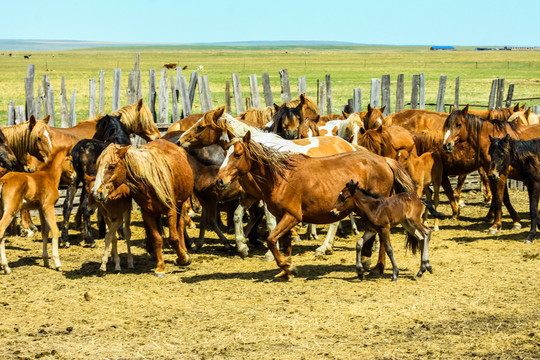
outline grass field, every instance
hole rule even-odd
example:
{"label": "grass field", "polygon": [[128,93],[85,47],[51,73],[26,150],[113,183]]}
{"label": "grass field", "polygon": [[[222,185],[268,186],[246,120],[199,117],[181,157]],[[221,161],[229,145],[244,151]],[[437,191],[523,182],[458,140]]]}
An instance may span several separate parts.
{"label": "grass field", "polygon": [[[190,72],[202,64],[205,68],[199,74],[208,76],[214,107],[224,104],[225,81],[231,81],[231,73],[239,72],[242,83],[243,97],[249,97],[249,74],[258,74],[259,90],[262,94],[261,73],[269,72],[275,103],[281,103],[279,70],[288,68],[292,93],[297,94],[297,77],[306,76],[309,96],[317,97],[317,80],[324,81],[325,74],[332,74],[333,113],[339,113],[342,105],[352,96],[353,88],[360,87],[362,91],[362,103],[363,109],[369,102],[371,78],[380,78],[382,74],[390,74],[392,83],[392,107],[395,102],[395,83],[398,74],[403,73],[405,77],[405,101],[410,99],[412,74],[424,72],[426,79],[426,103],[435,103],[440,75],[448,75],[445,102],[452,103],[454,99],[455,77],[460,76],[460,103],[487,104],[492,79],[502,77],[506,79],[506,89],[509,83],[515,83],[514,98],[540,97],[540,51],[475,51],[469,48],[461,48],[456,51],[431,51],[423,47],[350,46],[299,48],[294,47],[147,47],[105,48],[51,52],[33,52],[29,61],[22,57],[29,52],[14,52],[10,58],[5,51],[0,58],[0,123],[5,125],[7,118],[7,107],[10,100],[15,100],[15,105],[24,105],[25,100],[24,80],[29,62],[35,64],[36,80],[33,88],[36,93],[42,76],[47,73],[55,90],[55,106],[58,122],[60,110],[60,90],[61,78],[65,77],[69,102],[73,89],[77,90],[76,114],[78,120],[88,119],[89,78],[98,79],[100,69],[105,70],[105,111],[110,111],[112,104],[112,81],[114,68],[122,68],[122,82],[121,105],[125,105],[127,101],[126,91],[129,72],[134,65],[134,55],[140,52],[144,100],[148,99],[148,69],[156,69],[158,78],[163,64],[173,62],[189,68],[182,73],[189,79]],[[193,111],[200,111],[197,95]],[[540,104],[540,100],[527,101],[528,105]],[[169,70],[169,76],[175,72]]]}

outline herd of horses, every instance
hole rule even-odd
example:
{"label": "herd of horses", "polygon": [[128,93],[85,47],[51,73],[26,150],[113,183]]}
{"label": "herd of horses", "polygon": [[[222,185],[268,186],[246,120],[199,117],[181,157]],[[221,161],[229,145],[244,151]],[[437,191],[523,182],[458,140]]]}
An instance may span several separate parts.
{"label": "herd of horses", "polygon": [[[227,249],[232,247],[222,232],[220,210],[227,210],[227,225],[234,227],[236,250],[241,257],[249,256],[249,246],[262,246],[257,235],[259,220],[266,219],[268,258],[274,258],[281,271],[276,277],[288,279],[297,273],[292,261],[292,240],[298,237],[296,230],[300,223],[308,224],[308,236],[316,237],[316,224],[330,224],[326,238],[315,254],[329,254],[341,220],[350,215],[352,229],[358,236],[356,269],[360,279],[370,267],[370,259],[377,235],[380,241],[377,269],[382,272],[387,254],[393,268],[392,281],[396,281],[399,273],[390,239],[390,228],[401,223],[406,233],[406,243],[413,253],[421,252],[420,277],[426,270],[431,272],[428,250],[432,229],[426,225],[428,212],[435,218],[433,230],[438,230],[443,214],[437,211],[441,184],[450,202],[454,219],[459,216],[460,190],[468,173],[478,170],[484,183],[485,197],[491,204],[487,217],[493,221],[489,231],[493,234],[500,230],[502,203],[507,207],[516,229],[520,229],[520,218],[511,205],[506,182],[508,178],[523,180],[529,190],[531,226],[526,242],[531,243],[539,226],[538,203],[540,195],[540,126],[536,115],[518,105],[500,110],[474,111],[468,108],[454,109],[450,114],[425,110],[405,110],[383,117],[383,109],[368,107],[366,111],[350,114],[321,116],[315,103],[303,94],[296,100],[261,110],[251,109],[235,118],[225,112],[225,107],[180,119],[161,135],[148,108],[141,100],[109,114],[82,122],[71,128],[48,127],[49,118],[38,120],[32,117],[27,122],[0,129],[0,265],[5,274],[12,272],[6,258],[5,232],[16,231],[13,221],[20,212],[21,234],[31,236],[36,229],[28,210],[38,210],[41,222],[44,264],[48,266],[47,238],[52,232],[52,258],[56,269],[61,269],[59,247],[70,247],[70,219],[77,187],[82,189],[75,224],[81,227],[85,246],[95,247],[90,218],[94,209],[98,210],[98,225],[105,242],[100,272],[105,274],[110,253],[117,271],[121,271],[117,238],[126,239],[129,269],[134,267],[130,246],[130,222],[133,200],[140,208],[146,234],[146,249],[156,257],[155,275],[164,277],[163,236],[164,223],[169,227],[169,244],[177,254],[176,265],[186,266],[191,263],[190,252],[199,250],[204,244],[206,227],[212,227]],[[192,241],[186,236],[185,225],[192,221],[188,211],[197,204],[202,208],[199,238]],[[54,206],[59,198],[58,187],[67,184],[61,233],[56,223]],[[138,135],[149,143],[137,148],[131,145],[131,134]],[[352,213],[362,218],[365,232],[361,237]],[[448,176],[459,175],[458,188],[452,189]],[[247,210],[250,222],[243,227]]]}

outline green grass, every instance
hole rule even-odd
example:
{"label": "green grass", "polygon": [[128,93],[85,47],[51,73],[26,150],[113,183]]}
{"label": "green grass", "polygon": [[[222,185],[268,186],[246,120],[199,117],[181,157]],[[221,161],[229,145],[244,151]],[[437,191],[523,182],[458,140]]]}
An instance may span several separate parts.
{"label": "green grass", "polygon": [[[331,74],[334,113],[338,113],[356,87],[362,88],[362,108],[366,107],[369,101],[371,79],[389,73],[391,77],[392,109],[395,104],[395,90],[397,75],[401,73],[405,74],[405,102],[410,100],[412,74],[424,72],[426,80],[425,103],[435,103],[440,75],[447,75],[446,104],[454,101],[455,77],[460,76],[460,103],[487,104],[491,87],[491,80],[500,77],[506,78],[506,89],[509,83],[515,83],[514,98],[540,97],[540,51],[475,51],[470,48],[460,48],[456,51],[430,51],[425,47],[355,46],[313,47],[220,47],[198,46],[154,46],[150,47],[119,47],[47,52],[33,52],[30,60],[23,59],[24,52],[13,52],[13,57],[8,57],[6,51],[0,58],[0,123],[5,124],[7,120],[7,108],[10,100],[14,100],[16,105],[25,105],[24,80],[29,62],[35,64],[36,80],[33,87],[36,93],[43,74],[48,74],[55,91],[55,105],[57,122],[60,117],[60,87],[62,75],[65,79],[69,101],[74,88],[77,92],[76,114],[78,120],[88,119],[89,78],[98,79],[100,69],[105,69],[105,111],[111,111],[113,68],[122,68],[121,104],[125,105],[127,101],[126,89],[129,72],[134,65],[134,54],[140,52],[144,101],[148,99],[148,69],[156,69],[158,79],[164,63],[174,62],[189,68],[182,73],[189,79],[190,72],[203,64],[204,70],[199,74],[208,76],[214,108],[224,103],[225,81],[231,81],[231,74],[238,71],[242,83],[243,97],[249,97],[249,75],[258,74],[259,90],[262,96],[262,73],[269,72],[275,103],[281,103],[279,70],[288,69],[293,96],[297,94],[297,77],[306,76],[308,96],[315,98],[317,93],[317,80],[324,81],[325,74]],[[193,111],[201,111],[197,94]],[[526,101],[530,105],[540,105],[540,100]],[[168,71],[169,76],[174,75],[176,71]]]}

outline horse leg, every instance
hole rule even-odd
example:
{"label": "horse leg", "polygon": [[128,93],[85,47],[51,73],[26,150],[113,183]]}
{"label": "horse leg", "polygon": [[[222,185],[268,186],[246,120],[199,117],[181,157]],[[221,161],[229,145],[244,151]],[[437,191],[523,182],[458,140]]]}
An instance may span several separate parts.
{"label": "horse leg", "polygon": [[124,211],[123,215],[124,231],[124,236],[126,241],[127,251],[127,255],[128,269],[134,269],[133,254],[132,256],[131,247],[131,231],[130,227],[131,217],[131,199],[129,199],[129,203],[128,208]]}
{"label": "horse leg", "polygon": [[5,249],[5,231],[12,221],[14,217],[14,213],[6,211],[4,211],[0,220],[0,265],[5,274],[8,275],[12,272],[8,265]]}
{"label": "horse leg", "polygon": [[[263,205],[266,220],[268,233],[270,234],[272,233],[276,226],[276,220],[275,216],[270,213],[267,208],[266,204]],[[269,249],[265,255],[265,260],[267,261],[271,261],[274,257],[273,252]],[[298,236],[296,232],[293,233],[297,236]],[[279,240],[279,236],[276,240],[277,241]],[[290,236],[293,237],[293,235]]]}
{"label": "horse leg", "polygon": [[465,206],[465,202],[463,200],[461,195],[462,189],[466,179],[467,175],[459,175],[458,178],[456,187],[453,191],[454,196],[458,206],[463,207]]}
{"label": "horse leg", "polygon": [[69,223],[71,212],[72,214],[74,200],[78,184],[77,180],[68,186],[66,191],[65,200],[63,204],[63,218],[61,236],[60,242],[60,246],[68,248],[70,246],[69,237]]}
{"label": "horse leg", "polygon": [[384,244],[386,249],[386,253],[390,259],[393,269],[392,281],[397,281],[398,273],[399,275],[399,270],[396,261],[395,261],[393,249],[390,240],[390,230],[388,226],[388,228],[381,229],[383,230],[379,233],[381,240],[381,244],[385,243]]}
{"label": "horse leg", "polygon": [[493,216],[493,222],[491,226],[488,231],[491,236],[495,234],[500,230],[502,226],[502,201],[505,195],[506,181],[507,176],[501,174],[499,178],[495,180],[490,179],[489,183],[493,194],[492,201],[488,215],[488,219],[490,212]]}
{"label": "horse leg", "polygon": [[[272,253],[275,259],[277,264],[282,270],[275,278],[282,278],[286,280],[290,279],[290,277],[296,273],[296,269],[292,264],[292,257],[290,251],[290,239],[288,233],[299,221],[289,213],[286,212],[269,235],[267,241],[267,246]],[[287,256],[283,256],[277,245],[277,240],[284,236],[288,236],[285,240],[285,249]]]}
{"label": "horse leg", "polygon": [[354,235],[359,235],[360,233],[357,227],[356,221],[355,221],[353,213],[352,213],[348,216],[350,217],[351,225],[351,231],[352,231]]}
{"label": "horse leg", "polygon": [[235,235],[235,240],[237,247],[237,251],[241,258],[245,258],[248,254],[249,249],[248,248],[245,239],[243,225],[243,218],[245,211],[245,209],[250,207],[255,203],[256,199],[249,197],[245,197],[240,203],[236,209],[234,213]]}
{"label": "horse leg", "polygon": [[219,213],[218,210],[218,202],[216,201],[211,203],[213,204],[212,205],[207,207],[207,222],[209,222],[215,232],[223,243],[224,245],[226,250],[231,250],[231,246],[228,241],[228,240],[223,234],[218,224],[217,218]]}
{"label": "horse leg", "polygon": [[205,204],[200,204],[202,205],[202,209],[201,214],[199,225],[200,229],[199,232],[199,236],[195,243],[192,246],[192,250],[193,252],[197,252],[204,244],[204,238],[207,225],[208,227],[209,217],[208,210],[208,206],[205,202]]}
{"label": "horse leg", "polygon": [[105,217],[109,230],[105,236],[104,241],[104,252],[101,263],[100,270],[100,274],[103,275],[107,272],[106,271],[108,260],[112,238],[115,237],[115,233],[111,231],[111,222],[109,218]]}
{"label": "horse leg", "polygon": [[481,183],[481,187],[483,191],[484,197],[484,202],[487,203],[491,203],[492,199],[492,195],[491,190],[489,186],[489,180],[486,172],[484,168],[482,166],[478,171],[480,177]]}
{"label": "horse leg", "polygon": [[[83,221],[82,220],[84,242],[86,246],[93,248],[96,247],[96,244],[93,237],[91,229],[91,211],[89,207],[89,195],[83,186],[80,198],[80,204],[79,206],[81,209]],[[99,215],[98,217],[98,224],[99,222]]]}
{"label": "horse leg", "polygon": [[503,202],[509,213],[513,221],[513,225],[512,230],[520,230],[522,227],[520,223],[521,220],[519,215],[515,210],[512,205],[510,201],[509,193],[508,192],[508,188],[506,180],[505,179],[504,184]]}
{"label": "horse leg", "polygon": [[[432,183],[434,191],[433,192],[433,205],[436,210],[438,206],[440,199],[440,188],[442,180],[442,173],[440,173],[432,177]],[[434,222],[433,231],[439,231],[439,219],[435,218]]]}
{"label": "horse leg", "polygon": [[332,254],[333,250],[333,245],[336,232],[338,227],[339,221],[334,223],[330,224],[327,234],[324,241],[322,245],[318,247],[315,251],[314,256],[318,257],[319,256],[327,255]]}
{"label": "horse leg", "polygon": [[361,238],[357,241],[356,248],[356,270],[358,275],[360,279],[364,280],[365,278],[364,270],[369,270],[369,262],[363,262],[362,251],[363,246],[365,242],[369,241],[370,239],[376,235],[376,233],[366,231]]}
{"label": "horse leg", "polygon": [[[160,234],[156,216],[153,214],[142,211],[143,219],[147,233],[148,242],[147,245],[147,250],[153,249],[156,256],[156,262],[155,275],[159,277],[164,277],[165,275],[164,270],[165,266],[163,258],[162,248],[163,244],[163,239]],[[153,243],[148,243],[151,241]]]}
{"label": "horse leg", "polygon": [[[187,249],[185,245],[184,234],[184,220],[182,216],[178,216],[176,209],[172,209],[168,212],[167,216],[169,220],[169,243],[172,248],[176,251],[177,257],[175,263],[180,266],[187,266],[191,263],[191,259],[187,252]],[[178,205],[178,208],[182,209],[183,203]]]}
{"label": "horse leg", "polygon": [[452,218],[456,220],[459,216],[459,207],[454,197],[453,192],[448,176],[445,174],[443,174],[441,182],[444,191],[447,196],[451,206],[452,210]]}
{"label": "horse leg", "polygon": [[58,227],[56,223],[56,219],[54,209],[54,204],[49,204],[44,206],[40,211],[40,215],[42,222],[42,227],[43,228],[43,224],[47,224],[47,229],[43,229],[42,230],[43,246],[43,254],[44,260],[47,259],[47,241],[49,230],[50,229],[52,237],[52,259],[54,263],[56,270],[61,271],[61,265],[60,261],[58,244],[59,236],[59,231]]}
{"label": "horse leg", "polygon": [[315,224],[308,224],[306,233],[309,241],[311,239],[317,240],[318,238],[316,226]]}
{"label": "horse leg", "polygon": [[37,227],[33,224],[32,219],[30,214],[30,210],[24,209],[20,211],[21,223],[20,235],[23,237],[31,237],[33,236],[35,231],[37,231]]}
{"label": "horse leg", "polygon": [[431,234],[432,230],[425,226],[420,219],[412,219],[410,220],[404,221],[400,224],[405,228],[409,235],[414,237],[418,240],[420,244],[421,258],[421,264],[419,272],[417,273],[417,277],[422,277],[423,273],[427,270],[432,274],[432,268],[429,263],[428,248]]}

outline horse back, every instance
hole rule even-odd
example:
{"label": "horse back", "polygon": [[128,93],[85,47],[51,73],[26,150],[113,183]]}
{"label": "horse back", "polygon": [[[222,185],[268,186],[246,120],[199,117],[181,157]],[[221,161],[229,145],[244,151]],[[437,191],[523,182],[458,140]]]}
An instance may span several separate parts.
{"label": "horse back", "polygon": [[438,131],[443,129],[443,126],[448,114],[444,113],[420,109],[406,109],[390,115],[385,118],[385,126],[397,125],[401,126],[411,131],[417,131],[419,132],[428,130],[431,131]]}

